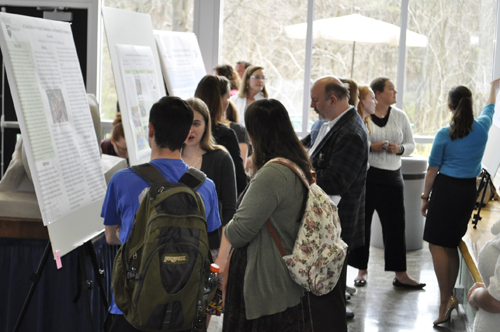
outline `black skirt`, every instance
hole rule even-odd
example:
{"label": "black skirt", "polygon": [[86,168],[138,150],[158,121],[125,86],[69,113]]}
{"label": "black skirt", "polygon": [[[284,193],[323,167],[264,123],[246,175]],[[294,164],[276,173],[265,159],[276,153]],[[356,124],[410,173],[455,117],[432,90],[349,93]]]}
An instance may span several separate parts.
{"label": "black skirt", "polygon": [[248,246],[241,248],[235,249],[231,257],[228,277],[226,289],[226,299],[224,305],[223,330],[229,332],[274,332],[278,331],[283,332],[312,332],[312,318],[310,310],[308,293],[303,297],[298,305],[288,308],[282,312],[270,315],[262,316],[256,319],[248,320],[245,317],[245,304],[243,292],[243,283],[245,271],[247,263],[247,250]]}
{"label": "black skirt", "polygon": [[456,248],[467,231],[467,226],[474,208],[476,199],[476,178],[468,178],[464,179],[452,177],[439,173],[434,182],[431,197],[429,201],[426,222],[424,232],[424,240],[432,244],[444,247],[452,248]]}

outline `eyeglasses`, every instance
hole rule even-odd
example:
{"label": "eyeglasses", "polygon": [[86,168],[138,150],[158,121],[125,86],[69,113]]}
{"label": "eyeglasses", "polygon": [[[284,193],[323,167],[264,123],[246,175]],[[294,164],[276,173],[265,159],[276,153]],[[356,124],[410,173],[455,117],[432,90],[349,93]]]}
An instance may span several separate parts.
{"label": "eyeglasses", "polygon": [[257,75],[253,75],[255,76],[251,76],[249,77],[257,80],[259,80],[266,81],[267,79],[266,77]]}

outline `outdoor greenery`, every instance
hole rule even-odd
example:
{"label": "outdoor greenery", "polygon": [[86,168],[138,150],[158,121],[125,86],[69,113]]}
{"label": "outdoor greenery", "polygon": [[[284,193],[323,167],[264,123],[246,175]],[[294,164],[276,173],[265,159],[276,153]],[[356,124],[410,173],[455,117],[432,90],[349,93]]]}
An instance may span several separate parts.
{"label": "outdoor greenery", "polygon": [[[408,26],[409,30],[428,36],[428,46],[424,48],[407,48],[404,97],[404,109],[413,125],[415,134],[434,135],[438,129],[448,123],[447,93],[452,86],[460,84],[467,86],[473,91],[477,115],[484,105],[491,78],[494,46],[495,0],[410,0]],[[271,79],[266,82],[270,96],[283,102],[292,116],[300,121],[303,110],[303,87],[305,59],[305,40],[290,39],[285,35],[284,26],[307,22],[307,0],[224,0],[222,51],[222,63],[235,64],[239,59],[264,66],[266,75]],[[104,5],[151,14],[155,29],[183,31],[192,31],[193,0],[104,0]],[[401,0],[315,0],[315,19],[334,17],[356,13],[399,26],[400,20]],[[353,79],[361,85],[368,84],[377,76],[388,76],[396,83],[397,75],[398,47],[385,45],[366,45],[356,44],[355,49]],[[353,44],[318,40],[313,42],[312,80],[330,74],[346,78],[350,76]],[[103,88],[102,109],[106,118],[112,118],[116,109],[116,99],[108,55],[103,62]],[[315,120],[315,112],[310,112],[311,121]]]}

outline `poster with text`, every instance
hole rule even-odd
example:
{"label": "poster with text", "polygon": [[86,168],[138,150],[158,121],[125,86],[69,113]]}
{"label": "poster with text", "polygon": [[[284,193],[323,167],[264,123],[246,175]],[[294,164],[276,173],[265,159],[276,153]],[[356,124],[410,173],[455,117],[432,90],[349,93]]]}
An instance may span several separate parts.
{"label": "poster with text", "polygon": [[194,33],[168,31],[161,31],[155,30],[154,32],[157,45],[159,51],[163,74],[166,82],[169,95],[178,97],[185,99],[192,97],[200,80],[207,74],[197,39]]}
{"label": "poster with text", "polygon": [[157,102],[160,98],[160,91],[155,69],[153,54],[151,48],[146,46],[120,45],[115,46],[121,72],[121,77],[126,99],[126,114],[123,119],[128,122],[131,128],[132,138],[127,138],[127,142],[128,150],[131,151],[130,142],[133,142],[133,146],[136,158],[139,159],[149,158],[151,151],[148,141],[149,112],[153,104]]}
{"label": "poster with text", "polygon": [[16,112],[27,153],[29,165],[44,224],[48,225],[70,214],[103,200],[106,190],[106,185],[101,166],[100,155],[83,79],[69,23],[60,22],[10,14],[0,13],[0,43]]}

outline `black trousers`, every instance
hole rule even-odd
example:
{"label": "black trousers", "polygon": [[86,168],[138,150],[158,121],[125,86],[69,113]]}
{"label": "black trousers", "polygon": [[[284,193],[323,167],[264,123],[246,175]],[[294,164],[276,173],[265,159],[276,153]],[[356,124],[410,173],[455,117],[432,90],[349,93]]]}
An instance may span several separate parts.
{"label": "black trousers", "polygon": [[337,284],[331,292],[322,296],[316,296],[311,293],[309,298],[314,332],[347,332],[346,311],[345,295],[346,289],[347,257]]}
{"label": "black trousers", "polygon": [[365,245],[352,250],[349,256],[349,265],[362,270],[366,270],[368,265],[371,233],[371,229],[372,217],[375,210],[378,212],[382,228],[384,246],[385,270],[390,271],[402,272],[407,270],[406,261],[405,226],[404,189],[404,184],[393,186],[384,185],[367,182],[366,187],[365,216]]}

